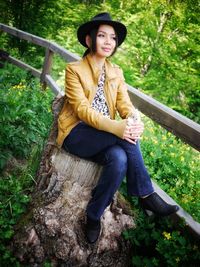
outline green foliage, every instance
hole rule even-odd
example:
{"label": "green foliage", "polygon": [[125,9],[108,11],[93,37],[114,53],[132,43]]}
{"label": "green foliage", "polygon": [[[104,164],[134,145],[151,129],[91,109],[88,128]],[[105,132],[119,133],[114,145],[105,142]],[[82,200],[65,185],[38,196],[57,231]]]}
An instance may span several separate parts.
{"label": "green foliage", "polygon": [[[199,122],[200,114],[200,91],[198,71],[199,69],[199,17],[200,7],[194,0],[180,1],[137,0],[129,1],[113,0],[109,1],[99,0],[95,1],[75,0],[48,1],[44,0],[40,1],[34,0],[30,3],[24,0],[16,1],[3,0],[1,4],[3,12],[2,15],[2,21],[26,31],[57,42],[72,52],[82,55],[85,49],[77,42],[76,32],[79,25],[86,21],[99,12],[107,11],[111,13],[115,19],[120,20],[126,24],[128,29],[128,33],[126,41],[120,48],[113,60],[120,65],[124,69],[127,82],[137,88],[141,88],[146,93],[150,94],[156,99],[196,121]],[[29,44],[19,41],[14,37],[8,42],[9,46],[18,47],[20,51],[30,63],[35,53],[38,56],[44,55],[44,51]],[[6,47],[4,35],[2,42],[4,47]],[[62,65],[58,71],[62,71]]]}
{"label": "green foliage", "polygon": [[[57,42],[72,52],[82,55],[85,49],[77,42],[76,31],[79,25],[99,12],[107,11],[112,13],[114,19],[119,19],[127,25],[128,33],[126,41],[118,50],[113,60],[123,68],[127,82],[172,108],[198,122],[200,117],[200,86],[198,73],[199,67],[199,6],[194,0],[180,1],[152,0],[130,1],[122,0],[100,1],[80,0],[42,1],[34,0],[30,2],[22,0],[18,1],[1,0],[0,5],[2,22],[40,36]],[[0,71],[0,120],[1,124],[0,139],[0,171],[4,168],[13,157],[24,158],[39,158],[37,152],[31,151],[39,151],[46,136],[51,119],[49,104],[53,96],[46,92],[42,92],[37,82],[24,72],[12,67],[8,66]],[[145,118],[146,128],[141,145],[145,162],[152,177],[163,189],[197,220],[200,220],[198,212],[200,208],[198,199],[200,194],[198,155],[196,151],[185,145],[172,135]],[[198,266],[199,256],[199,246],[185,232],[182,224],[177,230],[165,220],[153,220],[139,214],[137,220],[137,229],[126,232],[124,236],[134,244],[133,259],[133,266]],[[14,174],[10,174],[0,181],[0,225],[3,229],[0,233],[0,242],[1,266],[19,266],[6,247],[13,235],[13,226],[25,209],[29,199],[29,189],[34,181],[34,173],[29,168],[23,171],[19,170]],[[1,34],[0,46],[13,55],[36,67],[41,68],[45,50],[14,38],[8,38],[6,34]],[[53,76],[60,85],[64,85],[64,62],[54,55]],[[44,266],[50,266],[50,262],[46,262]]]}
{"label": "green foliage", "polygon": [[11,252],[8,247],[12,238],[14,234],[14,226],[18,221],[20,217],[25,211],[30,200],[30,196],[29,195],[32,191],[33,186],[35,182],[34,178],[38,165],[38,158],[40,158],[41,147],[35,146],[30,152],[29,158],[26,164],[23,168],[17,167],[13,168],[12,173],[10,169],[9,174],[5,176],[0,178],[0,241],[0,266],[20,266],[20,265],[13,256]]}
{"label": "green foliage", "polygon": [[[174,227],[169,219],[160,218],[152,217],[148,217],[141,211],[139,211],[136,217],[136,228],[128,230],[124,234],[125,239],[130,240],[133,246],[132,257],[132,265],[136,267],[145,267],[143,266],[152,267],[156,266],[171,267],[169,266],[178,267],[193,267],[198,265],[200,258],[200,246],[199,242],[192,237],[189,233],[185,231],[185,225],[181,222],[178,227]],[[133,204],[134,208],[138,208],[138,203],[135,198],[131,198],[130,201]]]}
{"label": "green foliage", "polygon": [[1,88],[0,93],[0,121],[1,125],[0,138],[0,147],[1,151],[0,158],[0,170],[1,172],[9,158],[13,156],[16,157],[25,158],[29,155],[31,146],[35,144],[41,143],[41,140],[44,140],[47,134],[47,127],[51,119],[51,111],[49,105],[53,95],[42,90],[37,82],[31,78],[28,78],[24,72],[15,69],[11,66],[9,66],[0,71]]}
{"label": "green foliage", "polygon": [[[198,71],[199,67],[199,63],[197,59],[199,55],[198,35],[199,27],[196,21],[191,21],[190,16],[197,16],[195,9],[189,10],[187,4],[171,1],[139,1],[132,1],[132,12],[127,17],[124,13],[124,21],[128,27],[129,34],[123,47],[124,49],[117,61],[125,70],[127,81],[135,87],[140,88],[160,101],[187,116],[194,120],[199,121],[199,106],[200,92]],[[187,12],[187,18],[184,16]]]}
{"label": "green foliage", "polygon": [[166,192],[184,208],[191,215],[200,222],[200,215],[198,211],[200,210],[200,204],[198,200],[200,193],[200,184],[199,180],[200,168],[199,164],[200,154],[195,150],[182,142],[170,133],[165,130],[161,127],[155,124],[150,120],[145,117],[143,117],[145,125],[145,130],[142,138],[141,145],[143,155],[146,166],[147,166],[152,178],[157,182],[162,189]]}
{"label": "green foliage", "polygon": [[[143,116],[142,120],[145,122],[145,130],[141,142],[141,147],[145,163],[152,177],[159,185],[167,193],[175,200],[190,214],[198,221],[200,221],[199,211],[200,207],[199,201],[200,189],[199,177],[200,171],[199,162],[200,156],[198,152],[183,143],[171,134],[159,126],[154,124],[151,120]],[[173,225],[170,220],[154,217],[147,217],[140,210],[137,199],[129,196],[128,200],[132,203],[135,216],[136,228],[129,230],[124,233],[124,237],[130,240],[133,245],[132,258],[132,265],[139,267],[149,266],[147,267],[159,266],[190,267],[197,266],[200,259],[200,244],[185,229],[185,223],[181,222],[178,226]],[[121,192],[126,195],[126,181],[121,186]]]}
{"label": "green foliage", "polygon": [[45,262],[44,265],[44,267],[52,267],[52,264],[49,262]]}
{"label": "green foliage", "polygon": [[43,147],[43,143],[47,136],[52,119],[50,105],[53,97],[52,93],[42,90],[38,82],[23,71],[10,65],[6,65],[4,69],[0,69],[0,79],[1,83],[0,94],[0,121],[1,125],[0,138],[0,172],[1,170],[0,184],[0,266],[20,266],[9,250],[8,246],[14,234],[14,226],[26,209],[30,199],[30,194],[35,183],[35,175],[40,159],[40,154]]}

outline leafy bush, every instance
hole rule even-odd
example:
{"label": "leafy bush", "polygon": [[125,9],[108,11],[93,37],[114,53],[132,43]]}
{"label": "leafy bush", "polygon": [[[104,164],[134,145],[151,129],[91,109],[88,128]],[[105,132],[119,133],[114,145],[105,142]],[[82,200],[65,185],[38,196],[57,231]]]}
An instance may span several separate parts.
{"label": "leafy bush", "polygon": [[9,266],[14,266],[16,267],[20,265],[12,254],[8,247],[12,238],[14,234],[14,226],[17,222],[22,214],[26,211],[28,204],[30,200],[30,193],[32,192],[33,186],[35,183],[34,177],[38,166],[40,156],[41,148],[35,147],[30,153],[29,159],[25,167],[24,165],[22,169],[15,167],[12,172],[5,176],[0,179],[0,242],[0,266],[4,267]]}
{"label": "leafy bush", "polygon": [[46,91],[42,91],[38,83],[24,72],[11,66],[8,66],[0,71],[1,88],[0,93],[0,121],[1,125],[0,138],[0,147],[1,151],[0,158],[0,172],[2,171],[8,159],[14,156],[15,157],[26,158],[29,154],[32,145],[40,143],[46,136],[48,132],[48,127],[51,120],[51,114],[50,103],[53,95]]}
{"label": "leafy bush", "polygon": [[[199,122],[200,114],[199,59],[199,11],[199,5],[194,5],[192,1],[158,1],[136,0],[128,1],[112,0],[108,1],[98,0],[99,1],[80,0],[40,1],[33,0],[31,4],[27,2],[21,6],[14,2],[8,6],[8,0],[1,0],[0,7],[2,11],[2,22],[9,25],[12,25],[23,30],[57,42],[72,52],[82,55],[85,49],[77,42],[76,32],[79,25],[99,12],[107,11],[111,13],[114,19],[120,20],[127,26],[128,32],[127,38],[120,48],[113,60],[120,65],[124,69],[127,82],[137,88],[141,88],[145,92],[152,95],[153,97],[195,121]],[[7,35],[3,35],[0,46],[8,51],[13,47],[17,47],[21,54],[26,57],[26,62],[36,65],[41,65],[41,58],[44,54],[44,50],[25,41],[20,41],[16,38],[10,38],[7,41]],[[13,56],[13,48],[11,52]]]}
{"label": "leafy bush", "polygon": [[[75,32],[79,24],[89,19],[98,12],[110,11],[116,19],[116,14],[128,27],[128,37],[113,60],[124,69],[127,82],[133,86],[138,87],[169,106],[194,120],[199,121],[199,101],[200,97],[198,69],[199,63],[196,59],[198,55],[198,8],[189,1],[183,3],[165,2],[141,0],[143,1],[103,1],[95,1],[93,5],[90,1],[64,1],[47,4],[49,12],[44,16],[39,16],[46,8],[41,9],[37,18],[41,23],[35,23],[32,29],[32,16],[27,16],[23,21],[24,28],[31,32],[56,41],[71,51],[81,55],[84,50],[77,41]],[[0,90],[0,120],[1,124],[0,141],[0,172],[4,167],[8,159],[13,157],[28,158],[32,153],[32,147],[37,146],[45,138],[50,120],[49,104],[50,96],[40,90],[38,84],[23,72],[8,65],[7,69],[0,70],[0,80],[2,88]],[[196,151],[181,142],[175,137],[150,121],[145,119],[146,128],[141,145],[145,161],[152,178],[156,180],[161,187],[197,220],[200,220],[198,212],[200,208],[198,201],[199,195],[199,169],[198,162],[199,156]],[[189,237],[185,236],[183,228],[176,230],[164,220],[153,221],[149,218],[139,215],[137,219],[137,228],[125,235],[134,245],[133,266],[198,266],[197,259],[199,260],[198,247]],[[18,172],[18,176],[10,175],[5,179],[0,180],[1,208],[2,216],[0,220],[3,230],[0,234],[0,253],[3,255],[5,266],[18,266],[8,262],[9,254],[5,247],[13,233],[13,226],[25,208],[28,200],[28,191],[23,189],[29,187],[22,181],[32,182],[34,175],[21,177],[22,173]],[[24,43],[12,38],[8,44],[10,52],[10,45],[20,44],[19,48],[27,58],[27,62],[33,61],[34,66],[41,66],[41,60],[42,50],[39,58],[34,46],[25,44],[28,51],[24,52]],[[63,84],[64,72],[59,59],[53,66],[56,79],[59,71],[60,83]],[[162,14],[167,15],[165,26],[162,31],[158,34]],[[34,3],[31,8],[26,4],[21,15],[33,13],[35,17],[33,10]],[[148,63],[149,56],[152,57],[147,73],[142,76],[142,70]],[[8,17],[4,7],[4,22],[12,24]],[[7,44],[4,39],[2,47],[6,47]],[[35,53],[37,57],[32,61]],[[16,10],[11,5],[10,9]],[[89,6],[90,12],[86,12]],[[30,9],[28,13],[26,7]]]}
{"label": "leafy bush", "polygon": [[[145,124],[145,129],[141,143],[141,147],[145,163],[152,177],[165,192],[166,192],[197,220],[200,221],[199,211],[200,207],[199,198],[200,192],[199,173],[200,173],[199,160],[200,154],[192,148],[182,142],[173,135],[151,121],[148,117],[143,116],[143,120]],[[133,197],[127,198],[133,206],[135,216],[136,228],[124,232],[124,237],[132,242],[133,247],[132,256],[132,265],[136,267],[152,267],[156,266],[171,267],[193,267],[198,266],[200,259],[200,246],[199,241],[195,240],[186,230],[184,221],[180,223],[176,228],[168,218],[148,217],[140,210],[137,199]],[[126,181],[121,186],[121,192],[126,195]]]}
{"label": "leafy bush", "polygon": [[[169,219],[165,218],[151,217],[147,217],[143,212],[139,211],[136,217],[136,228],[128,230],[123,233],[125,239],[130,240],[133,246],[132,257],[132,262],[133,266],[138,267],[152,267],[156,266],[169,267],[171,266],[176,267],[193,267],[198,266],[200,259],[200,249],[199,242],[192,237],[185,229],[185,225],[181,222],[178,227],[174,227]],[[133,205],[138,208],[138,201],[134,198],[129,199]]]}
{"label": "leafy bush", "polygon": [[40,160],[40,156],[43,145],[48,133],[52,118],[50,105],[52,100],[53,94],[47,91],[42,91],[39,83],[25,72],[8,64],[4,69],[0,69],[0,79],[1,83],[0,94],[0,122],[1,126],[0,137],[0,172],[2,176],[0,180],[0,266],[21,266],[12,255],[9,249],[7,248],[14,233],[14,226],[17,222],[21,214],[25,211],[30,200],[30,195],[35,181],[34,177]]}
{"label": "leafy bush", "polygon": [[185,144],[169,132],[165,130],[160,126],[157,125],[145,117],[143,117],[145,125],[145,129],[143,137],[142,136],[141,146],[145,163],[152,177],[165,192],[166,192],[197,220],[200,222],[200,215],[198,211],[200,210],[200,204],[198,200],[200,193],[200,184],[199,180],[200,168],[199,164],[200,154],[194,149],[188,145]]}

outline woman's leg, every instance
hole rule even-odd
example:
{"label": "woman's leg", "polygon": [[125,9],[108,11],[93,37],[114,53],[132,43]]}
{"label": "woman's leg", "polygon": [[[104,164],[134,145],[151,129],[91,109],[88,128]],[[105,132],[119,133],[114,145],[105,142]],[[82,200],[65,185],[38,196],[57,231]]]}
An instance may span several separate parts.
{"label": "woman's leg", "polygon": [[127,183],[127,190],[129,195],[133,196],[137,196],[141,197],[152,194],[154,191],[150,177],[144,164],[143,158],[141,153],[140,148],[139,142],[136,143],[136,145],[130,143],[123,140],[119,140],[118,142],[121,147],[126,151],[128,164],[127,175],[126,173]]}
{"label": "woman's leg", "polygon": [[179,207],[176,205],[171,205],[165,202],[154,190],[148,173],[144,165],[142,155],[140,151],[139,142],[134,145],[123,140],[119,140],[119,143],[124,150],[126,151],[128,164],[127,175],[127,186],[128,194],[132,195],[139,196],[139,202],[143,209],[151,211],[158,215],[163,216],[167,216],[178,211]]}
{"label": "woman's leg", "polygon": [[115,193],[119,187],[123,179],[126,175],[127,169],[127,158],[126,153],[120,146],[116,144],[117,137],[111,134],[101,131],[99,131],[82,123],[77,126],[65,140],[64,143],[64,147],[71,153],[84,158],[88,158],[93,161],[103,165],[103,170],[96,186],[92,192],[92,197],[87,207],[87,213],[88,217],[94,221],[99,221],[105,209],[111,202]]}
{"label": "woman's leg", "polygon": [[69,135],[65,139],[63,144],[63,148],[73,154],[83,158],[87,158],[89,159],[95,155],[111,146],[116,144],[117,137],[115,135],[102,131],[100,131],[94,128],[89,126],[81,121],[75,128],[73,128]]}
{"label": "woman's leg", "polygon": [[120,146],[116,145],[116,138],[115,136],[105,132],[99,131],[86,125],[81,123],[81,124],[77,126],[65,140],[63,146],[67,150],[72,153],[81,157],[88,158],[94,161],[103,165],[103,170],[101,174],[100,178],[96,186],[92,192],[92,197],[87,206],[87,213],[86,236],[89,243],[95,243],[99,236],[101,227],[100,219],[106,207],[110,204],[115,193],[119,187],[122,181],[126,174],[127,170],[127,157],[125,152]]}
{"label": "woman's leg", "polygon": [[118,189],[127,172],[127,157],[125,151],[121,147],[117,145],[113,145],[98,154],[97,156],[93,157],[93,161],[103,164],[103,170],[101,174],[100,178],[96,186],[92,192],[92,197],[88,204],[87,209],[87,214],[89,218],[95,221],[99,221],[103,213],[106,208],[111,202],[115,193]]}
{"label": "woman's leg", "polygon": [[[70,134],[65,140],[63,145],[65,149],[69,150],[70,153],[77,155],[84,158],[95,159],[100,152],[104,153],[106,149],[107,149],[113,146],[120,146],[122,150],[126,153],[127,161],[127,180],[128,194],[143,197],[149,195],[151,196],[141,200],[144,208],[148,208],[154,212],[162,216],[171,214],[179,209],[176,205],[170,205],[163,201],[156,193],[152,194],[154,191],[149,175],[145,167],[138,143],[134,145],[112,134],[102,131],[97,130],[91,127],[84,123],[81,123],[75,127]],[[114,175],[109,179],[115,179]],[[105,164],[104,169],[108,167]]]}
{"label": "woman's leg", "polygon": [[71,153],[84,158],[90,158],[90,159],[99,153],[112,146],[117,145],[121,147],[126,153],[128,166],[127,167],[127,187],[129,195],[142,196],[151,194],[154,190],[148,173],[145,167],[143,159],[140,151],[139,142],[135,145],[123,140],[112,134],[102,131],[96,129],[91,127],[84,123],[80,123],[73,129],[69,136],[65,139],[64,143],[64,147]]}

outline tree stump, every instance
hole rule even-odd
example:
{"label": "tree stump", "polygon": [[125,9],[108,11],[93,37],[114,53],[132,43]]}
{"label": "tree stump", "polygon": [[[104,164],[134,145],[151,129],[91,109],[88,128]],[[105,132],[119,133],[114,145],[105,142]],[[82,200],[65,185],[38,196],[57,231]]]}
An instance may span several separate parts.
{"label": "tree stump", "polygon": [[113,202],[105,211],[102,220],[102,230],[99,240],[93,245],[88,244],[84,236],[85,214],[86,206],[90,198],[91,191],[97,182],[101,171],[102,167],[90,161],[76,157],[62,150],[57,148],[55,143],[57,132],[57,118],[63,103],[64,97],[57,96],[54,101],[53,106],[54,121],[42,158],[38,173],[36,189],[33,194],[33,199],[28,211],[21,219],[16,228],[16,233],[12,245],[14,253],[23,265],[36,267],[43,266],[46,260],[51,261],[52,266],[81,266],[102,267],[106,266],[121,267],[130,266],[130,260],[131,246],[129,242],[124,240],[121,234],[124,230],[134,227],[133,217],[131,213],[131,209],[127,203],[118,192],[115,196]]}

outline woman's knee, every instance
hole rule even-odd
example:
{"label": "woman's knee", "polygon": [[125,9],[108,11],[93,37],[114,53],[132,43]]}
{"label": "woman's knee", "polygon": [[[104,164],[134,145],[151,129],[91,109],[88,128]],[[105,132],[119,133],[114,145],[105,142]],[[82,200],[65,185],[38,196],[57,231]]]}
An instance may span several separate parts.
{"label": "woman's knee", "polygon": [[127,167],[127,155],[125,151],[120,146],[116,145],[114,146],[113,146],[108,150],[107,151],[106,156],[107,162],[114,164],[116,169],[120,170],[121,171],[126,171]]}

